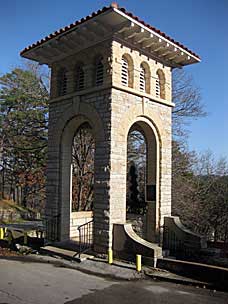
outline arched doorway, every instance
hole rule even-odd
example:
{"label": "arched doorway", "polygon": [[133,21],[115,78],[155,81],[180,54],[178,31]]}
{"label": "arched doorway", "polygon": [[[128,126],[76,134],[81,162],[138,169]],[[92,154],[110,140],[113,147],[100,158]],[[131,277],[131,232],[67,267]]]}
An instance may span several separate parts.
{"label": "arched doorway", "polygon": [[[93,198],[93,187],[95,144],[97,138],[93,134],[97,134],[89,120],[83,115],[74,116],[70,121],[68,121],[63,130],[61,138],[60,163],[60,196],[61,200],[59,206],[60,221],[59,226],[59,230],[60,240],[63,241],[71,239],[78,238],[78,226],[88,221],[92,218]],[[85,178],[90,182],[91,188],[85,182]],[[88,212],[87,214],[83,214],[80,212]],[[77,157],[81,158],[76,161]],[[90,144],[90,149],[87,148]],[[83,163],[84,168],[81,167]],[[88,153],[87,157],[84,156]]]}
{"label": "arched doorway", "polygon": [[159,208],[159,193],[158,188],[159,170],[158,161],[159,155],[158,150],[159,152],[158,142],[155,129],[147,119],[141,118],[132,125],[128,133],[127,144],[127,186],[126,205],[127,215],[126,213],[127,220],[131,221],[134,229],[139,236],[149,241],[154,242],[158,242],[159,230],[158,216]]}
{"label": "arched doorway", "polygon": [[126,217],[127,221],[131,221],[134,229],[137,234],[142,238],[146,238],[146,209],[147,205],[145,199],[146,173],[147,154],[146,153],[147,149],[147,145],[145,137],[141,128],[136,124],[134,124],[129,131],[128,135],[127,146],[127,175],[126,208]]}
{"label": "arched doorway", "polygon": [[87,122],[85,122],[79,126],[74,135],[72,143],[71,175],[71,198],[70,202],[71,206],[70,223],[70,238],[74,240],[78,241],[79,235],[78,227],[87,223],[91,221],[93,217],[94,193],[94,167],[95,145],[95,141],[90,124]]}

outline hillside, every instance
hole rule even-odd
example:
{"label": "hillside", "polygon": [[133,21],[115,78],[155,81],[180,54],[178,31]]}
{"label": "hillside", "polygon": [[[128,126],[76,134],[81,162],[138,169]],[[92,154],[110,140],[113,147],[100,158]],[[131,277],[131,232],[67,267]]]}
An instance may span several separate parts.
{"label": "hillside", "polygon": [[23,207],[16,204],[11,200],[1,199],[0,202],[0,223],[5,223],[20,222],[25,221],[30,219],[34,219],[35,215],[35,213],[33,210],[26,208]]}

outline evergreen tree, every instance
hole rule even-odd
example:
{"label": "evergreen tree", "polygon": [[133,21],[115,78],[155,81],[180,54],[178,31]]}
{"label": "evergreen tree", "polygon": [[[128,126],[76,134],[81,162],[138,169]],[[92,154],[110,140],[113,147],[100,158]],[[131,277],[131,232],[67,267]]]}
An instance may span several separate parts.
{"label": "evergreen tree", "polygon": [[129,191],[128,195],[127,206],[127,211],[128,213],[139,214],[144,214],[146,205],[145,200],[143,196],[140,196],[138,181],[138,176],[136,167],[134,162],[131,162],[128,175],[128,181],[129,187],[128,191]]}
{"label": "evergreen tree", "polygon": [[48,113],[48,108],[47,103],[49,96],[48,90],[42,77],[39,69],[36,65],[31,65],[24,69],[20,68],[16,68],[10,72],[0,77],[0,139],[1,147],[0,156],[1,160],[0,163],[2,175],[2,179],[4,183],[2,191],[4,196],[4,190],[7,184],[9,189],[7,194],[12,197],[15,193],[15,189],[20,189],[22,193],[22,201],[25,206],[30,195],[34,196],[34,192],[39,192],[44,186],[44,174],[46,163],[47,135]]}

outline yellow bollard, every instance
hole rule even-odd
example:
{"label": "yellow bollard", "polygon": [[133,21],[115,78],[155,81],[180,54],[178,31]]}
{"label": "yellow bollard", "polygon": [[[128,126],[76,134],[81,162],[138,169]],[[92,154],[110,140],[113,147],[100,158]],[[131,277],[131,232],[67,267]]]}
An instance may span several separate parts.
{"label": "yellow bollard", "polygon": [[4,228],[0,228],[0,240],[3,240],[4,238]]}
{"label": "yellow bollard", "polygon": [[113,253],[112,249],[109,249],[108,252],[108,264],[112,264],[113,262]]}
{"label": "yellow bollard", "polygon": [[141,270],[141,255],[137,254],[136,257],[136,269],[139,273]]}
{"label": "yellow bollard", "polygon": [[27,245],[28,241],[27,232],[24,232],[24,245]]}

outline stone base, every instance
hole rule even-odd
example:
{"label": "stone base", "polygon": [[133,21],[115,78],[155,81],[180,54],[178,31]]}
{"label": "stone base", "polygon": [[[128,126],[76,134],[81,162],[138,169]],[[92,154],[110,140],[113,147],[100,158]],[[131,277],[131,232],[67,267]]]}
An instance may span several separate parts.
{"label": "stone base", "polygon": [[177,257],[196,254],[202,249],[205,249],[207,246],[206,238],[201,235],[193,232],[185,227],[177,216],[170,216],[164,218],[164,226],[163,245],[163,249],[169,251],[170,254]]}
{"label": "stone base", "polygon": [[113,231],[113,250],[115,256],[129,260],[135,260],[136,254],[140,254],[153,264],[153,266],[156,266],[156,261],[158,257],[162,257],[162,248],[155,244],[142,239],[133,231],[131,224],[127,223],[128,224],[114,224]]}

